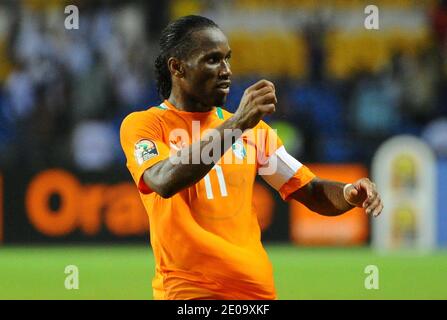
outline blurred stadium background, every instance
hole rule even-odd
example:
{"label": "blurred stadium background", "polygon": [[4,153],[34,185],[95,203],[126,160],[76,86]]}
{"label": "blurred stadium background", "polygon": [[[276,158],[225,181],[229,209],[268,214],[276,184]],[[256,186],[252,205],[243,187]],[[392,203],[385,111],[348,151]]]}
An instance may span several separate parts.
{"label": "blurred stadium background", "polygon": [[[214,19],[228,36],[232,50],[233,83],[226,108],[234,112],[245,87],[262,77],[275,81],[279,97],[277,112],[266,120],[278,131],[290,153],[311,167],[322,176],[348,182],[365,175],[374,177],[383,193],[386,209],[378,221],[372,222],[358,209],[338,218],[324,218],[310,213],[299,205],[279,201],[279,197],[260,180],[256,185],[256,196],[253,200],[263,232],[263,239],[272,260],[280,299],[447,299],[447,1],[380,0],[372,1],[350,0],[317,1],[311,0],[245,0],[223,1],[178,0],[162,1],[0,0],[0,299],[150,299],[154,263],[149,244],[148,220],[126,169],[119,142],[119,126],[126,114],[161,103],[156,91],[153,69],[160,31],[171,19],[188,14],[200,14]],[[79,267],[80,289],[71,291],[64,288],[65,268],[68,264]],[[365,30],[365,7],[370,4],[379,6],[380,30]],[[367,265],[377,265],[380,273],[380,290],[366,290],[364,284]],[[79,30],[66,30],[64,7],[75,4],[79,9]],[[381,150],[384,143],[400,135],[411,136],[413,140],[398,140]]]}

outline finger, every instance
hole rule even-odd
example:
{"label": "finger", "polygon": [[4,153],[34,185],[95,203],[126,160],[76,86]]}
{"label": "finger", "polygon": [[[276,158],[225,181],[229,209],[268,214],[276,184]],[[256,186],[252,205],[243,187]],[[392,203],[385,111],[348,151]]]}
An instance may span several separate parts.
{"label": "finger", "polygon": [[273,93],[274,95],[274,91],[270,86],[266,86],[254,91],[253,92],[253,98],[257,99],[255,98],[261,97],[267,94]]}
{"label": "finger", "polygon": [[377,192],[374,191],[368,195],[367,196],[363,203],[363,208],[365,208],[369,206],[378,196]]}
{"label": "finger", "polygon": [[251,91],[254,90],[258,90],[266,86],[269,86],[275,90],[275,87],[273,83],[267,80],[263,79],[250,86],[247,90]]}
{"label": "finger", "polygon": [[380,198],[378,197],[373,200],[371,204],[366,207],[366,212],[368,215],[373,213],[375,210],[380,204]]}
{"label": "finger", "polygon": [[380,201],[379,206],[374,210],[373,215],[374,217],[378,217],[381,213],[382,212],[384,207],[382,201]]}
{"label": "finger", "polygon": [[378,216],[381,212],[383,208],[383,205],[381,200],[379,197],[378,202],[379,203],[375,206],[371,206],[370,213],[373,217],[374,217]]}
{"label": "finger", "polygon": [[379,216],[382,213],[383,207],[382,201],[380,201],[379,204],[374,210],[371,215],[375,218]]}
{"label": "finger", "polygon": [[275,104],[264,104],[266,105],[262,105],[260,108],[261,111],[266,114],[270,114],[274,113],[276,109],[275,108]]}
{"label": "finger", "polygon": [[277,102],[276,96],[273,92],[266,94],[256,99],[258,103],[263,104],[276,104]]}
{"label": "finger", "polygon": [[359,184],[359,186],[360,188],[365,190],[368,198],[371,198],[373,194],[374,188],[370,180],[368,179],[362,179]]}

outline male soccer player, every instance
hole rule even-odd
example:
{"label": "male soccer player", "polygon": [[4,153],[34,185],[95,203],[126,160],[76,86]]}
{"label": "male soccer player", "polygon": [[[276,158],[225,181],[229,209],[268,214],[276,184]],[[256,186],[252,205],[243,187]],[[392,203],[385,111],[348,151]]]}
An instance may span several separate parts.
{"label": "male soccer player", "polygon": [[162,33],[160,41],[160,54],[155,63],[158,79],[159,92],[165,101],[159,105],[127,116],[121,126],[121,143],[127,158],[127,165],[134,179],[149,217],[151,241],[156,263],[153,287],[155,299],[276,299],[271,264],[261,243],[259,227],[256,214],[252,208],[253,186],[256,174],[261,174],[266,181],[279,192],[284,200],[295,199],[319,214],[332,216],[342,214],[355,206],[365,208],[366,213],[378,216],[383,207],[375,186],[369,179],[364,178],[350,184],[339,183],[318,178],[305,166],[288,154],[272,129],[261,118],[274,112],[277,101],[273,83],[262,79],[246,89],[236,112],[232,114],[222,109],[229,91],[231,74],[229,62],[231,51],[226,37],[213,21],[199,16],[187,16],[170,23]]}

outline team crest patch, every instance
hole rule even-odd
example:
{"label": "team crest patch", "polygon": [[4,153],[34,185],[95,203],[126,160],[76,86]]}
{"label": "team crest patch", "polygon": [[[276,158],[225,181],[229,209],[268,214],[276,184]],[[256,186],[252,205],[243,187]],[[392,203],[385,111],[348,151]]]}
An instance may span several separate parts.
{"label": "team crest patch", "polygon": [[233,153],[234,153],[237,158],[242,160],[243,159],[245,158],[247,154],[246,151],[243,141],[240,139],[238,139],[232,146]]}
{"label": "team crest patch", "polygon": [[134,153],[136,160],[139,165],[141,165],[146,161],[158,155],[158,151],[155,143],[149,140],[144,139],[139,141],[135,144],[135,149]]}

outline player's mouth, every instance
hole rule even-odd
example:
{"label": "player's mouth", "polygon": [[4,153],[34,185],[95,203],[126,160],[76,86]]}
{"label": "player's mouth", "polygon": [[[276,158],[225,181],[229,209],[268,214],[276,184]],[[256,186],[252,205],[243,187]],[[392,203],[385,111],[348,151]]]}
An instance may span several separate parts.
{"label": "player's mouth", "polygon": [[230,89],[230,87],[231,81],[227,80],[228,81],[222,81],[218,83],[217,88],[220,92],[227,94],[229,93]]}

